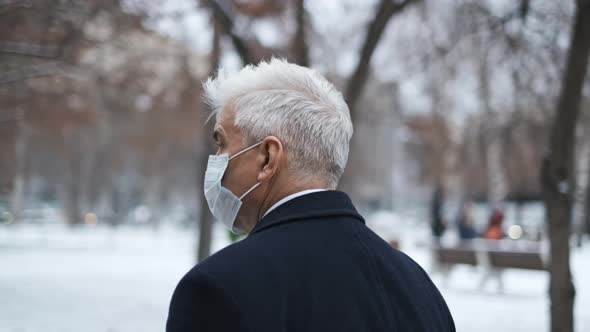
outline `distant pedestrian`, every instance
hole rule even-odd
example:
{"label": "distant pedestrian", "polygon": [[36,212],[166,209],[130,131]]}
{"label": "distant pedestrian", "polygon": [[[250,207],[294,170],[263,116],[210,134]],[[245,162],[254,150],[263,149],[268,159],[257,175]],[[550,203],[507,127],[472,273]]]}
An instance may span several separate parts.
{"label": "distant pedestrian", "polygon": [[485,239],[497,240],[504,239],[505,235],[503,228],[504,214],[503,209],[499,206],[495,206],[490,216],[487,228],[484,234]]}
{"label": "distant pedestrian", "polygon": [[430,219],[431,227],[432,234],[436,242],[439,242],[446,229],[446,226],[443,217],[442,212],[444,200],[444,188],[440,183],[436,185],[432,198],[431,203]]}
{"label": "distant pedestrian", "polygon": [[457,222],[457,227],[460,239],[465,240],[470,240],[478,237],[478,234],[474,228],[473,203],[467,201],[462,204],[458,215]]}

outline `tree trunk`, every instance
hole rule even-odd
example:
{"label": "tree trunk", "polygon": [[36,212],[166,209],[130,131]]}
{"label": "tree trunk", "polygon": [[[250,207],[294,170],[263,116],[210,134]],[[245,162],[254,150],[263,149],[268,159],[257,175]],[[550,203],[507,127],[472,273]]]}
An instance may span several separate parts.
{"label": "tree trunk", "polygon": [[[214,219],[210,212],[206,201],[202,193],[199,216],[199,238],[197,250],[197,262],[200,262],[207,258],[211,254],[212,232]],[[201,159],[205,162],[205,168],[207,159],[206,157]]]}
{"label": "tree trunk", "polygon": [[64,180],[64,204],[66,220],[70,226],[73,226],[81,224],[83,220],[81,207],[80,186],[81,164],[82,156],[79,133],[75,129],[71,129],[64,135],[65,142],[66,156],[65,160],[67,172]]}
{"label": "tree trunk", "polygon": [[[197,183],[198,187],[201,192],[200,208],[199,215],[199,228],[197,254],[197,261],[200,262],[209,256],[211,251],[213,217],[211,214],[203,192],[204,180],[204,176],[208,161],[208,156],[211,152],[212,141],[210,134],[209,126],[205,126],[201,131],[199,155],[200,153],[200,172]],[[212,50],[210,58],[210,75],[214,74],[219,64],[221,56],[221,25],[214,15],[212,19],[214,30],[212,40]],[[206,110],[207,106],[203,105],[203,109]],[[207,115],[202,118],[206,119]]]}
{"label": "tree trunk", "polygon": [[306,33],[305,29],[306,25],[305,23],[306,15],[304,5],[304,0],[295,0],[295,11],[297,26],[295,34],[293,39],[291,43],[290,51],[292,58],[294,62],[302,66],[309,66],[309,62],[308,47],[306,41]]}
{"label": "tree trunk", "polygon": [[16,144],[18,132],[19,121],[16,115],[11,114],[11,112],[5,112],[0,115],[0,197],[8,196],[12,195],[14,188],[14,179],[17,172],[15,163],[16,155]]}
{"label": "tree trunk", "polygon": [[569,241],[570,237],[572,209],[572,201],[575,185],[574,167],[575,153],[575,134],[576,124],[580,111],[581,97],[584,80],[586,75],[590,45],[590,0],[578,0],[571,40],[562,86],[556,109],[556,113],[548,145],[547,153],[543,162],[541,178],[550,238],[550,261],[549,265],[550,279],[549,291],[551,302],[551,332],[574,332],[574,319],[573,315],[575,292],[569,263],[570,255]]}
{"label": "tree trunk", "polygon": [[22,211],[24,206],[25,196],[25,182],[28,175],[27,172],[28,159],[27,154],[29,147],[28,140],[29,142],[29,134],[23,120],[22,122],[17,122],[14,150],[15,156],[14,175],[12,189],[13,189],[11,197],[11,209],[14,220],[18,222],[21,218]]}
{"label": "tree trunk", "polygon": [[501,143],[502,137],[499,131],[498,115],[493,109],[490,103],[491,99],[490,80],[491,78],[489,69],[487,51],[483,51],[479,71],[479,96],[481,103],[481,107],[485,114],[487,120],[483,127],[484,131],[484,137],[485,155],[487,174],[487,187],[488,202],[493,206],[504,200],[507,191],[504,171],[502,161],[502,145]]}
{"label": "tree trunk", "polygon": [[[344,96],[349,106],[351,119],[355,128],[358,123],[358,118],[356,109],[356,105],[362,94],[363,89],[366,84],[369,77],[370,69],[370,63],[372,56],[391,17],[402,12],[409,4],[421,1],[419,0],[407,0],[397,3],[390,0],[381,0],[378,6],[373,19],[368,28],[355,71],[347,84]],[[358,132],[354,134],[350,143],[349,161],[339,184],[339,189],[349,193],[354,202],[358,204],[357,193],[358,186],[354,183],[357,176],[357,171],[363,167],[363,161],[355,156],[362,155],[358,149],[364,148],[357,141],[359,138]]]}
{"label": "tree trunk", "polygon": [[198,235],[197,254],[197,262],[200,262],[207,258],[211,253],[212,234],[214,218],[210,212],[207,202],[204,195],[204,177],[207,166],[209,154],[215,153],[212,150],[213,143],[210,137],[210,126],[205,126],[202,131],[201,138],[201,143],[199,161],[199,175],[197,183],[200,193],[200,202]]}

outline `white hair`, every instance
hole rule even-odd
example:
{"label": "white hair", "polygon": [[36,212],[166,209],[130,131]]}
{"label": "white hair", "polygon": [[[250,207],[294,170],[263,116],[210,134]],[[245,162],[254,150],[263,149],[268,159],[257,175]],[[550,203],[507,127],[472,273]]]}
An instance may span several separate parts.
{"label": "white hair", "polygon": [[256,66],[249,65],[230,75],[221,69],[215,78],[210,77],[204,84],[204,94],[206,102],[212,107],[213,114],[218,114],[227,104],[235,108],[235,124],[241,131],[246,142],[255,143],[269,136],[276,136],[283,144],[288,154],[290,170],[298,176],[319,178],[325,180],[330,188],[336,187],[346,165],[353,128],[348,107],[339,91],[319,73],[311,69],[289,63],[284,60],[274,58],[267,62],[262,62]]}

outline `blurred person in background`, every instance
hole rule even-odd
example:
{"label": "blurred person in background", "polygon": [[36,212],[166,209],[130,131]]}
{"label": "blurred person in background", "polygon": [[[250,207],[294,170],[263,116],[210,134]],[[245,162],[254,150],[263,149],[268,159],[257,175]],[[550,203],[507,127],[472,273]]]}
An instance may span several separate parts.
{"label": "blurred person in background", "polygon": [[496,206],[492,211],[489,220],[488,225],[484,234],[484,238],[492,240],[499,240],[504,238],[505,234],[503,229],[504,213],[502,207]]}
{"label": "blurred person in background", "polygon": [[469,201],[464,201],[461,205],[457,220],[458,230],[460,240],[470,240],[475,238],[479,236],[474,228],[473,203]]}
{"label": "blurred person in background", "polygon": [[212,107],[216,120],[214,136],[218,153],[210,158],[205,177],[205,195],[213,215],[233,232],[249,234],[245,239],[227,247],[192,268],[180,281],[171,300],[167,325],[167,332],[210,331],[257,331],[455,331],[454,322],[443,298],[426,273],[410,258],[390,246],[369,229],[346,194],[335,190],[346,165],[350,141],[353,131],[348,106],[333,85],[315,71],[280,60],[274,59],[231,74],[222,71],[205,83],[205,97]]}
{"label": "blurred person in background", "polygon": [[444,221],[442,213],[444,201],[444,188],[439,182],[435,188],[432,198],[431,203],[431,229],[434,240],[437,244],[440,243],[440,239],[444,233],[446,229],[446,225]]}

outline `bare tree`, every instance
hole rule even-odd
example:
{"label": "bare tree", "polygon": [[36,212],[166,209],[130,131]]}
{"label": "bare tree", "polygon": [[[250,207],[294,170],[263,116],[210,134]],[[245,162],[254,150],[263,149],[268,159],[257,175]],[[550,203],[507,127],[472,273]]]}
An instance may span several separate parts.
{"label": "bare tree", "polygon": [[[234,30],[234,19],[232,11],[232,3],[221,0],[203,0],[201,4],[210,9],[212,15],[211,19],[213,27],[212,50],[210,57],[210,70],[209,75],[214,75],[219,65],[221,54],[221,41],[222,35],[228,36],[231,40],[235,50],[240,57],[244,65],[258,62],[271,55],[281,55],[281,50],[266,49],[256,40],[248,40],[237,34]],[[304,0],[295,0],[297,28],[289,47],[289,53],[294,61],[302,65],[308,65],[308,50],[305,35],[305,17]],[[197,250],[197,260],[202,261],[210,255],[213,217],[209,211],[206,200],[201,195],[200,209],[199,240]],[[280,14],[284,8],[280,5],[281,1],[267,1],[256,7],[242,7],[236,4],[237,8],[254,17]],[[211,152],[212,141],[205,130],[201,138],[201,170],[204,175],[207,163],[207,157]],[[202,189],[202,179],[197,184]]]}
{"label": "bare tree", "polygon": [[369,25],[367,32],[356,67],[352,76],[348,81],[345,93],[345,97],[350,109],[351,117],[354,123],[356,115],[356,111],[355,107],[358,100],[369,77],[371,59],[387,25],[392,17],[397,14],[402,12],[408,5],[418,2],[422,0],[406,0],[401,2],[397,2],[389,0],[381,0],[375,12],[375,16]]}
{"label": "bare tree", "polygon": [[575,293],[570,266],[570,241],[572,209],[572,201],[575,185],[574,161],[575,157],[575,131],[580,109],[582,90],[587,70],[588,58],[590,51],[590,0],[577,0],[575,19],[572,30],[568,56],[560,94],[556,107],[555,115],[545,158],[543,163],[541,175],[550,240],[550,260],[549,269],[551,277],[549,291],[551,302],[551,332],[569,332],[574,331],[573,312]]}
{"label": "bare tree", "polygon": [[256,63],[257,62],[252,53],[245,40],[234,31],[234,22],[231,11],[231,5],[225,1],[221,0],[202,0],[203,5],[210,9],[218,27],[226,35],[230,38],[235,49],[244,64]]}
{"label": "bare tree", "polygon": [[[236,51],[242,60],[243,64],[256,63],[272,55],[283,55],[302,65],[309,65],[308,47],[306,42],[305,25],[305,13],[304,0],[294,0],[296,28],[287,51],[264,48],[254,38],[247,39],[234,31],[234,15],[236,10],[231,1],[215,0],[207,0],[202,3],[210,9],[219,25],[220,32],[229,37]],[[355,105],[362,94],[363,89],[369,78],[371,58],[377,46],[388,23],[393,16],[400,13],[411,4],[420,2],[420,0],[406,0],[399,2],[388,0],[381,0],[376,9],[374,18],[370,22],[362,48],[359,55],[359,59],[353,74],[348,81],[345,95],[351,111],[351,116],[354,122],[356,117]],[[273,5],[273,1],[266,1],[256,11],[258,17],[266,12],[276,15],[281,7]],[[353,185],[347,186],[347,179],[353,178],[354,168],[349,166],[346,170],[341,183],[341,187],[349,191],[354,191]],[[355,153],[351,147],[351,154]]]}
{"label": "bare tree", "polygon": [[[23,203],[33,198],[53,201],[62,207],[70,224],[80,223],[85,212],[96,212],[107,221],[124,220],[131,208],[142,204],[157,212],[172,193],[195,194],[193,186],[173,182],[182,177],[169,175],[179,170],[194,178],[195,166],[187,164],[197,158],[194,144],[201,128],[194,128],[194,117],[201,109],[191,98],[198,100],[193,87],[200,81],[202,59],[180,44],[145,28],[142,24],[144,14],[126,11],[119,0],[81,2],[75,1],[22,3],[13,1],[0,5],[0,98],[2,117],[9,112],[22,113],[21,119],[1,128],[14,129],[9,148],[11,155],[7,158],[12,164],[10,178],[13,182],[10,188],[16,213],[23,209]],[[30,175],[40,179],[35,186],[31,186]],[[150,220],[157,226],[157,216],[152,212]],[[7,172],[8,167],[2,167],[2,173]]]}
{"label": "bare tree", "polygon": [[485,113],[486,120],[483,127],[483,133],[485,148],[485,157],[487,169],[488,187],[488,200],[492,205],[500,202],[505,199],[507,189],[505,182],[504,169],[502,163],[502,154],[503,154],[501,141],[502,137],[499,130],[500,125],[498,120],[499,114],[495,111],[491,105],[491,93],[490,88],[491,78],[487,52],[483,52],[480,60],[479,71],[479,96],[482,109]]}
{"label": "bare tree", "polygon": [[306,14],[304,5],[305,1],[303,0],[294,0],[295,2],[296,30],[295,34],[291,42],[290,49],[290,54],[293,61],[303,66],[309,66],[309,54],[306,35]]}
{"label": "bare tree", "polygon": [[16,149],[16,136],[18,133],[18,128],[19,122],[16,115],[8,112],[2,112],[0,115],[0,197],[10,195],[14,190],[14,182],[13,180],[17,173],[16,170],[16,166],[14,161],[16,154],[15,147]]}
{"label": "bare tree", "polygon": [[[407,0],[400,2],[396,2],[388,0],[381,0],[378,5],[372,20],[370,21],[357,64],[352,75],[347,82],[344,95],[349,107],[353,126],[357,125],[359,115],[356,107],[365,86],[369,78],[371,59],[385,29],[392,17],[400,13],[411,4],[420,2],[420,0]],[[359,139],[359,134],[353,135],[353,137],[350,145],[349,160],[348,164],[340,181],[339,187],[350,194],[353,200],[357,199],[356,194],[358,186],[355,183],[358,178],[357,172],[363,168],[363,160],[354,157],[361,154],[357,150],[361,146],[355,142]]]}

